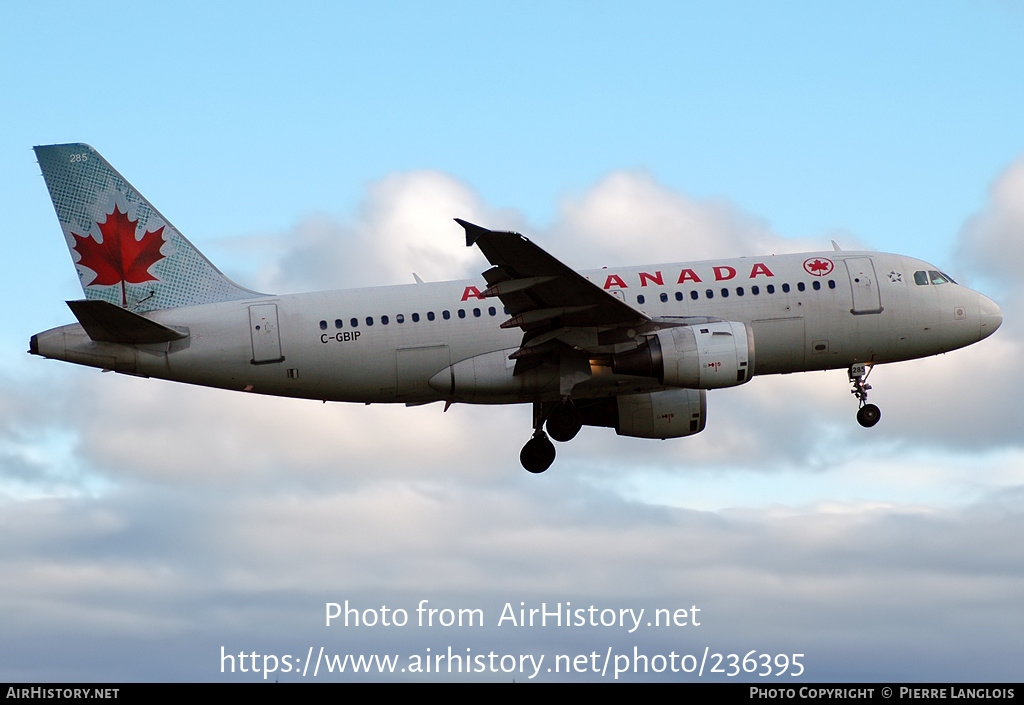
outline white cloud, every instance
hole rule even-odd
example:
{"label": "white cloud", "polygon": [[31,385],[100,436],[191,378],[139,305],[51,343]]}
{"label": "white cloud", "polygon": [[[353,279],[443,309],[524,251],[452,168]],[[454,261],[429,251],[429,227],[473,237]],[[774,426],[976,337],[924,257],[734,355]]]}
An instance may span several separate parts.
{"label": "white cloud", "polygon": [[[131,493],[91,501],[65,500],[19,504],[0,519],[0,530],[29,529],[21,546],[6,546],[0,556],[0,588],[8,633],[24,646],[3,668],[28,668],[29,657],[50,644],[49,657],[37,663],[72,673],[81,655],[55,645],[69,633],[106,634],[154,656],[147,668],[115,658],[93,674],[105,677],[156,677],[191,661],[192,678],[217,678],[219,649],[274,651],[323,643],[331,650],[384,650],[407,654],[414,649],[475,646],[504,653],[589,652],[597,642],[630,654],[633,644],[648,652],[757,649],[806,653],[811,675],[830,680],[853,680],[891,664],[907,676],[927,681],[963,671],[961,644],[981,635],[994,650],[1015,649],[1022,624],[1016,605],[1023,577],[1021,546],[1003,539],[1022,530],[1019,504],[989,501],[964,510],[926,511],[896,506],[846,510],[703,512],[644,505],[565,481],[488,489],[454,478],[427,484],[386,482],[282,494],[259,480],[237,490]],[[700,629],[617,631],[495,628],[500,605],[522,601],[640,608],[701,606]],[[324,602],[347,600],[361,609],[387,606],[413,611],[422,598],[434,605],[481,607],[489,617],[485,628],[440,630],[324,629]],[[158,645],[187,635],[189,652],[174,656]],[[965,672],[1005,678],[1006,666],[988,663]],[[114,645],[94,644],[108,655]]]}
{"label": "white cloud", "polygon": [[962,256],[980,273],[1002,277],[1019,287],[1020,272],[1024,264],[1024,238],[1020,237],[1024,229],[1024,155],[1009,165],[995,180],[989,191],[988,201],[982,211],[967,222],[962,229],[960,247]]}
{"label": "white cloud", "polygon": [[[323,482],[351,477],[348,468],[375,462],[383,476],[412,478],[440,473],[470,476],[484,464],[508,471],[529,433],[529,409],[456,406],[446,414],[436,405],[419,408],[349,406],[236,394],[79,372],[73,387],[44,396],[55,409],[69,407],[60,401],[66,394],[94,400],[97,412],[73,423],[85,459],[109,476],[159,478],[168,482],[216,482],[281,473],[300,482]],[[1002,379],[1017,350],[1000,333],[982,345],[939,358],[876,370],[872,400],[883,408],[883,424],[867,433],[852,420],[856,407],[843,371],[759,378],[741,388],[709,392],[708,429],[697,437],[660,443],[619,438],[609,429],[587,429],[585,439],[560,448],[561,461],[582,464],[595,473],[619,473],[623,462],[674,471],[724,465],[772,472],[784,469],[822,470],[867,444],[938,443],[956,449],[1017,442],[1016,386]],[[392,175],[370,187],[359,221],[339,224],[325,218],[306,220],[293,231],[270,239],[283,254],[264,270],[264,280],[290,290],[407,280],[414,269],[427,279],[476,274],[487,265],[475,249],[463,246],[460,229],[450,218],[454,213],[493,227],[519,227],[522,216],[488,209],[468,187],[436,171]],[[777,252],[811,246],[779,237],[761,220],[723,202],[702,202],[666,188],[643,172],[615,172],[578,198],[565,200],[557,223],[536,238],[576,266],[612,261],[730,255],[739,252]],[[1014,210],[1015,168],[995,186],[992,211],[978,221],[1003,223]],[[1007,229],[988,225],[981,231],[1001,243]],[[442,238],[429,235],[436,227],[446,232]]]}
{"label": "white cloud", "polygon": [[370,186],[359,219],[352,223],[340,223],[326,216],[309,217],[293,229],[276,237],[276,248],[283,252],[278,260],[267,264],[258,276],[260,288],[279,293],[413,283],[413,271],[426,281],[476,278],[487,264],[475,250],[465,247],[463,229],[452,219],[456,217],[483,224],[508,221],[507,215],[484,206],[472,190],[447,175],[429,170],[392,175]]}
{"label": "white cloud", "polygon": [[1021,275],[1024,269],[1024,155],[1010,164],[995,180],[989,191],[988,200],[981,212],[968,220],[960,230],[957,256],[968,266],[977,287],[992,287],[996,290],[991,294],[1004,309],[1004,323],[998,334],[1019,340],[1024,339],[1024,327],[1020,313],[1024,308],[1024,286]]}
{"label": "white cloud", "polygon": [[[1021,533],[1017,384],[1004,380],[1018,347],[1000,333],[979,346],[917,363],[879,368],[871,378],[884,421],[870,432],[857,427],[844,371],[759,378],[740,388],[709,393],[709,426],[699,437],[663,442],[621,438],[608,429],[586,429],[571,444],[559,445],[559,461],[545,476],[529,476],[518,467],[518,451],[531,432],[529,407],[363,406],[268,398],[69,368],[47,381],[6,381],[0,395],[0,440],[26,463],[6,465],[4,478],[53,486],[52,476],[102,476],[104,491],[5,503],[0,524],[0,602],[7,634],[20,648],[0,669],[25,681],[55,672],[66,678],[218,678],[218,651],[305,649],[311,642],[338,649],[409,649],[465,644],[501,651],[590,651],[597,642],[650,651],[688,650],[697,642],[727,651],[755,648],[807,653],[809,675],[820,680],[854,679],[892,672],[926,681],[964,672],[980,678],[1006,678],[1016,665],[983,658],[963,672],[962,644],[984,637],[988,654],[1019,653],[1022,549],[1004,538]],[[532,232],[519,214],[490,210],[467,188],[445,175],[422,172],[387,178],[372,188],[358,223],[314,219],[269,240],[284,254],[261,275],[274,289],[297,290],[410,281],[412,270],[429,280],[478,275],[487,265],[474,249],[464,247],[454,214],[490,227],[519,229],[574,267],[804,249],[730,204],[695,201],[635,172],[614,173],[578,199],[567,200],[555,225]],[[323,602],[346,599],[367,607],[415,607],[420,599],[451,606],[485,606],[492,617],[505,601],[599,603],[615,607],[703,607],[706,628],[630,635],[559,630],[324,631]],[[60,453],[46,447],[55,433],[64,440]],[[84,642],[100,664],[79,653]]]}
{"label": "white cloud", "polygon": [[92,411],[75,420],[82,459],[113,477],[155,480],[174,484],[241,483],[273,477],[285,483],[348,483],[400,478],[428,480],[436,475],[469,477],[480,474],[497,448],[508,444],[483,432],[496,423],[516,429],[506,454],[517,458],[520,437],[528,437],[529,412],[526,407],[480,409],[456,404],[446,413],[440,404],[409,408],[399,405],[356,405],[267,397],[87,372],[71,392],[76,397],[94,399]]}
{"label": "white cloud", "polygon": [[771,231],[765,222],[724,201],[700,201],[662,186],[646,173],[636,170],[611,173],[580,197],[564,200],[558,220],[551,237],[576,268],[591,268],[619,264],[640,264],[663,261],[693,261],[744,254],[769,254],[793,251],[822,249],[827,243],[803,243],[784,239]]}
{"label": "white cloud", "polygon": [[475,278],[489,266],[476,250],[464,246],[462,229],[453,221],[456,216],[495,230],[517,230],[576,269],[598,268],[610,264],[641,264],[660,261],[690,261],[747,254],[774,254],[786,252],[827,249],[828,241],[801,241],[786,239],[771,231],[766,223],[725,201],[699,201],[665,187],[643,172],[614,172],[582,195],[562,201],[556,221],[549,226],[527,223],[521,213],[487,207],[471,189],[443,173],[424,171],[392,175],[370,186],[357,222],[337,222],[323,215],[307,219],[288,232],[272,237],[261,235],[256,241],[281,255],[275,262],[265,264],[255,288],[278,292],[286,292],[410,283],[414,271],[427,281]]}

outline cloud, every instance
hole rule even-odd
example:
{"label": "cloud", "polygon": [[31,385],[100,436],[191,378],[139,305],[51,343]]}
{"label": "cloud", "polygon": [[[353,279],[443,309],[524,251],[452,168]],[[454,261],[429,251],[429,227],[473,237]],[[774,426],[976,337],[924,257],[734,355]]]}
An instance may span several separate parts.
{"label": "cloud", "polygon": [[610,173],[582,195],[563,199],[553,224],[532,224],[516,211],[490,208],[469,187],[446,175],[431,170],[394,174],[370,186],[356,222],[340,222],[323,215],[306,219],[289,232],[255,237],[249,241],[278,253],[276,261],[264,264],[254,288],[283,293],[287,292],[410,283],[414,271],[428,282],[477,277],[489,266],[475,249],[464,247],[463,232],[452,218],[459,217],[492,229],[520,231],[576,269],[598,268],[610,264],[640,264],[658,261],[690,261],[747,254],[766,254],[823,249],[826,241],[791,241],[771,231],[766,222],[723,200],[699,201],[663,186],[643,171],[626,171]]}
{"label": "cloud", "polygon": [[[291,231],[271,237],[280,256],[275,262],[267,263],[258,275],[259,288],[280,293],[412,283],[414,272],[427,281],[478,277],[485,263],[476,251],[465,247],[463,231],[452,219],[458,217],[474,222],[488,223],[508,221],[501,212],[486,207],[471,189],[447,175],[431,171],[419,171],[392,175],[370,186],[357,222],[339,222],[325,215],[307,218]],[[269,237],[263,234],[258,240],[265,243]]]}
{"label": "cloud", "polygon": [[966,222],[960,230],[957,248],[959,257],[966,265],[972,276],[980,282],[978,286],[993,286],[997,289],[993,296],[997,296],[1004,309],[1004,322],[999,334],[1017,339],[1024,339],[1024,329],[1019,312],[1024,309],[1024,287],[1020,273],[1024,267],[1024,155],[1011,163],[995,180],[989,190],[988,199],[981,211]]}
{"label": "cloud", "polygon": [[[470,477],[485,465],[515,472],[518,449],[529,435],[529,407],[475,407],[459,405],[442,414],[440,404],[410,409],[379,404],[372,407],[269,398],[77,371],[70,385],[43,396],[73,434],[82,460],[109,478],[137,478],[174,483],[233,482],[247,478],[283,475],[296,483],[358,481],[371,465],[374,476],[412,479],[440,474]],[[559,447],[562,461],[578,463],[598,475],[620,474],[622,463],[673,472],[723,466],[768,473],[798,468],[807,473],[834,466],[867,445],[879,450],[897,444],[933,443],[964,451],[1017,443],[1016,385],[999,381],[1017,351],[1000,332],[982,346],[875,372],[872,399],[883,407],[884,421],[868,435],[852,420],[855,406],[843,371],[757,378],[741,388],[709,392],[708,430],[692,438],[661,442],[620,438],[608,429],[584,429],[585,441]],[[272,242],[279,259],[264,266],[261,278],[274,289],[295,290],[402,281],[413,270],[426,277],[477,276],[487,265],[475,249],[464,247],[453,212],[495,227],[530,227],[518,213],[489,210],[471,189],[443,173],[424,171],[393,175],[371,185],[357,221],[339,223],[323,217],[303,221],[293,231],[259,239]],[[580,196],[564,200],[555,223],[538,230],[538,241],[578,267],[610,261],[731,255],[740,252],[779,252],[811,246],[775,235],[764,221],[722,201],[701,202],[662,186],[644,172],[612,172]],[[1015,210],[1016,166],[997,182],[989,211],[966,228],[1002,243]],[[97,412],[69,422],[66,399],[91,399]],[[39,407],[21,402],[26,390],[11,398],[12,409]],[[28,471],[12,459],[9,472],[24,477]],[[437,226],[447,232],[442,238],[428,235]]]}
{"label": "cloud", "polygon": [[1020,237],[1024,229],[1024,155],[1010,164],[995,180],[989,190],[987,202],[981,212],[969,219],[962,229],[960,235],[960,255],[980,273],[997,276],[1013,283],[1020,282],[1019,272],[1024,265],[1024,240]]}
{"label": "cloud", "polygon": [[[94,398],[93,412],[75,420],[79,457],[111,478],[140,479],[180,485],[242,483],[273,477],[284,483],[372,482],[376,479],[428,479],[439,473],[449,476],[471,476],[480,473],[481,466],[503,442],[480,432],[489,424],[520,425],[525,436],[530,423],[527,407],[486,409],[457,405],[445,413],[441,404],[410,408],[399,405],[353,405],[257,396],[97,373],[80,379],[70,391],[71,398]],[[509,457],[517,456],[518,445],[506,449]]]}
{"label": "cloud", "polygon": [[[0,521],[0,602],[5,628],[2,674],[17,680],[223,679],[219,650],[305,653],[310,644],[341,652],[437,653],[443,648],[577,655],[612,646],[617,653],[747,652],[804,653],[809,676],[817,680],[945,679],[952,673],[983,679],[1013,678],[1019,653],[1022,548],[1006,538],[1022,531],[1018,385],[1004,381],[1019,349],[1002,331],[982,345],[916,363],[878,368],[871,379],[885,418],[870,433],[857,426],[845,371],[775,376],[709,394],[709,429],[696,437],[662,442],[617,437],[610,429],[585,429],[544,476],[529,476],[518,465],[518,451],[530,434],[530,407],[345,405],[273,398],[145,380],[37,361],[55,371],[44,380],[6,379],[0,391],[0,459],[9,492]],[[491,210],[467,187],[441,173],[418,172],[393,176],[371,187],[357,220],[308,219],[289,232],[261,236],[278,258],[259,270],[270,291],[408,282],[414,270],[428,280],[479,275],[487,263],[462,241],[453,214],[493,227],[519,229],[574,267],[804,249],[809,243],[785,240],[761,219],[723,201],[703,202],[666,188],[641,172],[616,172],[562,206],[553,224],[531,227],[519,213]],[[634,635],[610,629],[498,628],[497,617],[505,602],[629,608],[703,608],[701,628],[642,629]],[[423,598],[435,606],[481,607],[490,619],[482,629],[324,628],[324,602],[349,600],[360,608],[403,607],[411,613]],[[964,643],[986,644],[965,655]]]}
{"label": "cloud", "polygon": [[623,171],[608,174],[583,195],[563,200],[552,238],[580,260],[573,265],[579,268],[594,268],[611,264],[640,264],[663,261],[692,261],[749,254],[766,254],[816,248],[785,240],[771,231],[766,223],[723,200],[700,201],[662,186],[647,173],[639,171]]}
{"label": "cloud", "polygon": [[[644,505],[564,479],[540,487],[534,478],[515,487],[487,488],[453,478],[426,483],[386,482],[281,494],[261,480],[237,491],[133,491],[90,500],[64,499],[21,503],[0,516],[0,531],[21,530],[24,542],[5,545],[0,556],[6,634],[22,643],[3,668],[37,676],[41,667],[72,673],[90,660],[58,644],[70,634],[84,635],[76,641],[114,655],[127,645],[155,656],[148,665],[117,658],[92,665],[92,678],[154,678],[181,669],[193,679],[218,678],[220,645],[231,651],[283,652],[323,644],[331,651],[438,652],[448,645],[502,653],[589,653],[598,644],[619,654],[652,653],[750,650],[804,653],[811,676],[842,681],[891,670],[917,680],[942,680],[944,673],[970,673],[982,679],[1005,677],[1011,664],[983,660],[965,666],[962,644],[982,638],[994,654],[1017,649],[1022,617],[1016,607],[1024,562],[1019,544],[1001,539],[1023,529],[1018,493],[954,511],[878,508],[872,511],[704,512]],[[699,628],[621,630],[496,626],[504,603],[530,608],[559,603],[615,609],[701,608]],[[480,608],[488,618],[480,629],[323,628],[324,602],[348,600],[359,609],[404,608],[410,615],[424,598],[432,606]],[[182,640],[189,646],[178,654],[165,650]]]}

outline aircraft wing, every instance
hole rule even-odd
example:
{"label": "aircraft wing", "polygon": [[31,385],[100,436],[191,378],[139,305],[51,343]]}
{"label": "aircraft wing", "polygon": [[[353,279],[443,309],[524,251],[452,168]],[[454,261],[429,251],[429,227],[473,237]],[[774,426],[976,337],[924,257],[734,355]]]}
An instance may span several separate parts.
{"label": "aircraft wing", "polygon": [[[577,348],[591,349],[598,346],[598,333],[611,329],[622,328],[645,329],[653,323],[649,317],[593,283],[518,233],[492,231],[460,219],[455,219],[466,231],[467,246],[477,245],[493,266],[482,274],[489,285],[482,295],[499,297],[512,317],[501,324],[503,328],[518,327],[524,331],[523,348],[511,357],[519,359],[542,351],[537,347],[558,340]],[[591,340],[592,344],[578,344],[581,339]],[[580,335],[581,329],[589,329],[590,335]]]}

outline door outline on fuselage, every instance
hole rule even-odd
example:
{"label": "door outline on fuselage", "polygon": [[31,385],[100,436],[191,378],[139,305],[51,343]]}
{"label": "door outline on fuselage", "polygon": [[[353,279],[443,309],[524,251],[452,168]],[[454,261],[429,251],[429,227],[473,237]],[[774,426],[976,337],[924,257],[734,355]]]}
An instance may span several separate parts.
{"label": "door outline on fuselage", "polygon": [[855,315],[879,314],[884,310],[880,301],[880,292],[872,258],[868,257],[845,258],[845,264],[848,272],[852,293],[853,305],[850,312]]}
{"label": "door outline on fuselage", "polygon": [[252,364],[267,364],[281,362],[285,359],[282,353],[278,321],[278,312],[276,302],[271,304],[257,304],[249,306],[250,329],[252,345]]}

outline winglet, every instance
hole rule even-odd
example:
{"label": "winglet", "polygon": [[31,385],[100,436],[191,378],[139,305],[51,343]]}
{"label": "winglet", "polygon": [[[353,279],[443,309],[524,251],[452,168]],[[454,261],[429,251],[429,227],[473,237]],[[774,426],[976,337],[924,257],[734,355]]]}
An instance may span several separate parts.
{"label": "winglet", "polygon": [[466,233],[466,245],[469,247],[475,244],[479,237],[492,231],[459,218],[453,219],[464,228]]}

